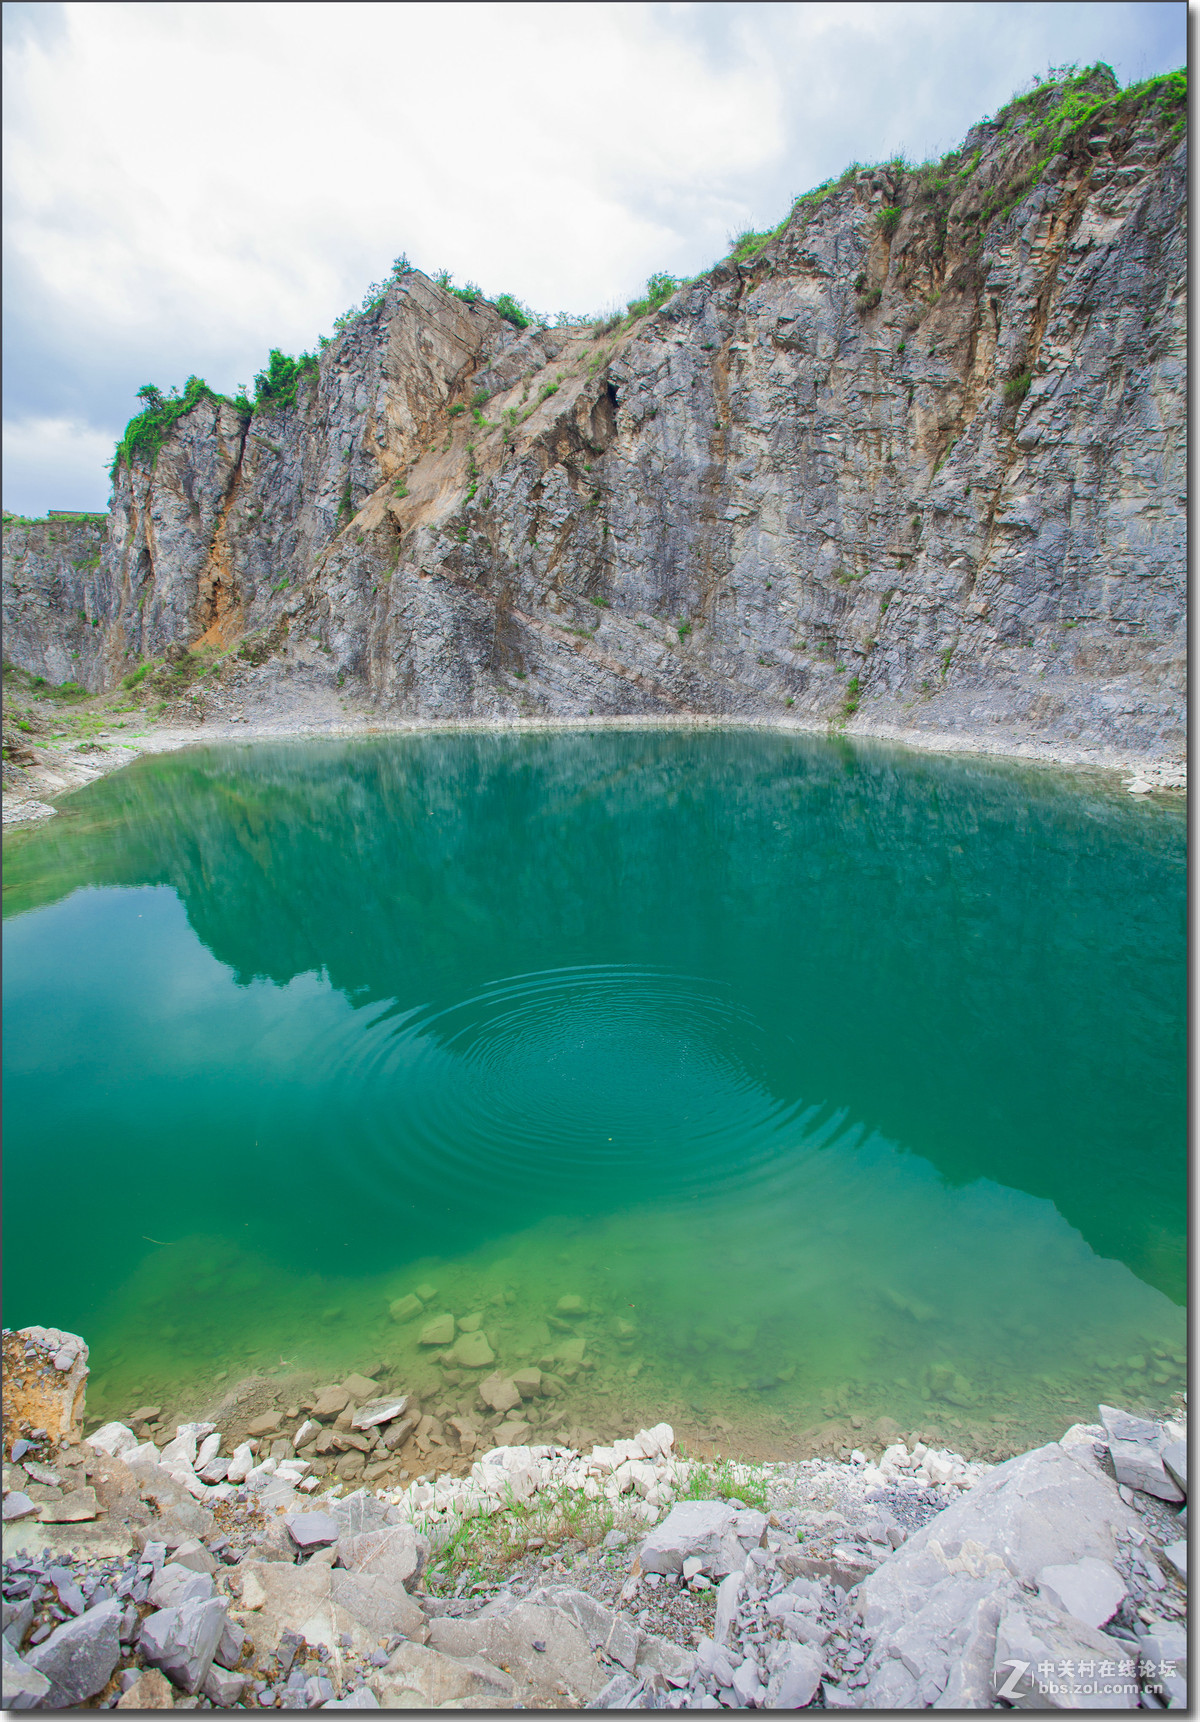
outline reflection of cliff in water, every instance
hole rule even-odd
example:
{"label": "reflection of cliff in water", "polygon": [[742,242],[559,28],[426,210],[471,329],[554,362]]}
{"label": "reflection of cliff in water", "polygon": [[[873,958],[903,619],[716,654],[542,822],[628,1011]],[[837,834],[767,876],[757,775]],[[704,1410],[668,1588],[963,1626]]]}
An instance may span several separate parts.
{"label": "reflection of cliff in water", "polygon": [[[447,1007],[514,972],[622,963],[729,982],[733,1000],[762,1026],[755,1077],[785,1104],[851,1105],[855,1118],[929,1157],[952,1182],[982,1175],[1051,1200],[1101,1255],[1114,1255],[1176,1298],[1183,1290],[1182,815],[1130,805],[1064,774],[788,736],[660,732],[503,736],[474,734],[200,751],[144,761],[74,797],[69,814],[17,844],[9,858],[8,912],[59,897],[80,884],[171,884],[199,938],[243,982],[321,971],[354,1004]],[[1092,1171],[1121,1165],[1126,1201]]]}

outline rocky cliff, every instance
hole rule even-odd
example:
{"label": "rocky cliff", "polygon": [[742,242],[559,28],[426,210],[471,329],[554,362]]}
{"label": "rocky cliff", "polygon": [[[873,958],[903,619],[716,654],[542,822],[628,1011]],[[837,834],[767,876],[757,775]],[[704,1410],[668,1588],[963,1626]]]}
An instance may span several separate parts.
{"label": "rocky cliff", "polygon": [[[695,713],[883,731],[954,731],[992,746],[1037,739],[1067,748],[1176,757],[1185,741],[1186,86],[1180,74],[1123,95],[1103,68],[1013,102],[938,165],[857,169],[799,201],[775,233],[744,238],[730,258],[643,314],[584,328],[523,330],[411,271],[329,345],[288,403],[248,410],[205,394],[170,426],[156,455],[119,461],[104,556],[89,603],[28,611],[33,530],[11,565],[25,608],[5,647],[12,662],[105,685],[172,645],[234,648],[276,679],[302,658],[394,715],[469,719]],[[70,657],[78,610],[101,619],[92,650]]]}

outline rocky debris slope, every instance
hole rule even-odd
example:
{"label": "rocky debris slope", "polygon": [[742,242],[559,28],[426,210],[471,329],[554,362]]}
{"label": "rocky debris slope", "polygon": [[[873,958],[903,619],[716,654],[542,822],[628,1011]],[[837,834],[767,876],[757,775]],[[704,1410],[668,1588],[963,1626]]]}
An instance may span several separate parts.
{"label": "rocky debris slope", "polygon": [[[223,1458],[221,1430],[183,1424],[161,1449],[114,1422],[81,1444],[75,1434],[6,1437],[2,1696],[7,1707],[560,1708],[822,1708],[1151,1707],[1186,1703],[1186,1431],[1102,1406],[1101,1422],[992,1468],[894,1443],[881,1457],[732,1468],[732,1482],[763,1501],[703,1498],[706,1470],[679,1456],[667,1424],[583,1453],[556,1445],[486,1448],[463,1477],[419,1478],[406,1488],[345,1494],[337,1481],[317,1496],[305,1461],[256,1460],[245,1441]],[[562,1509],[594,1510],[591,1539],[546,1542],[520,1529]],[[489,1577],[481,1539],[499,1522],[517,1539]],[[406,1409],[395,1397],[361,1409],[385,1425]]]}
{"label": "rocky debris slope", "polygon": [[[286,679],[298,649],[320,652],[328,691],[352,687],[393,715],[472,720],[690,714],[940,736],[989,747],[1052,746],[1062,757],[1179,759],[1184,745],[1186,170],[1181,99],[1160,88],[1122,96],[1104,67],[1066,84],[1050,83],[972,129],[960,150],[935,167],[859,169],[797,202],[787,222],[676,292],[659,310],[588,330],[524,330],[410,271],[330,345],[288,406],[265,404],[250,417],[205,392],[172,426],[155,458],[120,462],[97,598],[103,646],[81,671],[103,686],[172,645],[235,651]],[[16,630],[16,662],[45,663],[66,611],[28,639]]]}

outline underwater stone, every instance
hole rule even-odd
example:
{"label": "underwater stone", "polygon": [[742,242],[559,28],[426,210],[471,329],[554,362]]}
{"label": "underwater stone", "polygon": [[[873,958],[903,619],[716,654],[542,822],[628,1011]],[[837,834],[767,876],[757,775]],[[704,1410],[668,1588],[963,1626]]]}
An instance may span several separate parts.
{"label": "underwater stone", "polygon": [[495,1355],[484,1333],[475,1331],[462,1334],[454,1344],[451,1355],[459,1365],[469,1368],[483,1368],[495,1361]]}

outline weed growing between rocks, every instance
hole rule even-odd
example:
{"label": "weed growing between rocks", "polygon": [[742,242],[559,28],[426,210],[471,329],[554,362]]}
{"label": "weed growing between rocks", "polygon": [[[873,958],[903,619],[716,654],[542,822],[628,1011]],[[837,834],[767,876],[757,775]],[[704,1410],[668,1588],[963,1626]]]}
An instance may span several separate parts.
{"label": "weed growing between rocks", "polygon": [[573,1552],[596,1547],[614,1530],[617,1509],[605,1498],[593,1500],[575,1489],[563,1485],[540,1493],[525,1503],[509,1492],[509,1503],[499,1515],[476,1514],[459,1523],[426,1572],[426,1587],[435,1595],[455,1594],[500,1580],[518,1558],[536,1550],[544,1560],[568,1545],[575,1545]]}
{"label": "weed growing between rocks", "polygon": [[702,1500],[719,1499],[765,1511],[768,1499],[766,1474],[762,1468],[740,1465],[731,1460],[716,1458],[712,1464],[694,1462],[689,1480],[676,1496],[680,1500]]}

